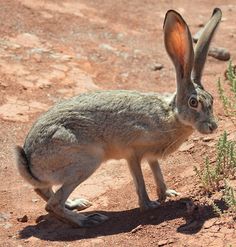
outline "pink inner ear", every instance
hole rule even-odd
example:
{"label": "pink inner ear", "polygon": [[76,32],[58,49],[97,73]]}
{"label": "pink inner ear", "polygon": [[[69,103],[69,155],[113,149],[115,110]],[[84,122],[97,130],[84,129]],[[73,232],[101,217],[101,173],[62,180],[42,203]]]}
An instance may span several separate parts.
{"label": "pink inner ear", "polygon": [[185,62],[185,58],[187,50],[186,30],[185,26],[182,24],[178,22],[175,22],[173,26],[173,28],[170,33],[169,42],[171,42],[170,46],[172,51],[178,58],[179,63],[184,67]]}
{"label": "pink inner ear", "polygon": [[172,58],[174,60],[180,65],[181,69],[181,72],[183,75],[186,70],[188,65],[186,59],[189,55],[189,49],[188,45],[189,45],[188,35],[188,31],[186,25],[183,21],[179,20],[178,17],[174,16],[174,20],[170,21],[168,24],[169,26],[166,31],[166,34],[168,38],[166,38],[166,43],[168,47],[169,54]]}

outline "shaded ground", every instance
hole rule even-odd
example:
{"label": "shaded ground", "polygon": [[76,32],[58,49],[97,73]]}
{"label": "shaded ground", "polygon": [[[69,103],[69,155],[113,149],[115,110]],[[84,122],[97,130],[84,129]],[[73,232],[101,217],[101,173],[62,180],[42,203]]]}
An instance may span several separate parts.
{"label": "shaded ground", "polygon": [[[0,17],[0,159],[0,246],[151,246],[232,246],[236,245],[235,222],[230,218],[216,219],[210,206],[204,206],[204,198],[199,192],[198,185],[192,167],[202,164],[206,155],[214,156],[214,143],[225,128],[234,139],[234,125],[224,115],[217,95],[216,80],[223,75],[227,64],[209,57],[205,70],[204,85],[216,97],[215,110],[219,119],[219,128],[216,134],[206,138],[196,133],[182,146],[180,150],[163,161],[163,170],[168,186],[181,192],[181,196],[168,201],[156,210],[143,214],[139,212],[133,185],[125,161],[110,161],[102,166],[94,175],[74,192],[73,196],[80,195],[92,200],[93,205],[88,211],[101,210],[111,218],[108,222],[96,228],[90,229],[74,229],[48,216],[44,210],[44,203],[22,179],[16,172],[12,159],[12,148],[16,143],[22,144],[28,131],[38,115],[59,100],[90,90],[103,89],[134,89],[142,91],[159,91],[163,92],[175,90],[175,75],[173,67],[164,49],[162,29],[163,19],[166,11],[172,7],[182,13],[194,34],[201,25],[207,21],[214,7],[219,6],[223,12],[223,20],[214,41],[214,45],[226,47],[230,50],[233,60],[236,54],[235,31],[236,14],[236,4],[232,1],[161,1],[144,1],[139,0],[127,1],[77,0],[63,1],[49,0],[45,1],[27,0],[1,0]],[[155,199],[155,187],[149,170],[144,163],[144,171],[150,196]],[[191,199],[201,205],[191,212]],[[16,220],[25,215],[29,218],[25,223]],[[164,64],[164,69],[155,70],[156,64]]]}

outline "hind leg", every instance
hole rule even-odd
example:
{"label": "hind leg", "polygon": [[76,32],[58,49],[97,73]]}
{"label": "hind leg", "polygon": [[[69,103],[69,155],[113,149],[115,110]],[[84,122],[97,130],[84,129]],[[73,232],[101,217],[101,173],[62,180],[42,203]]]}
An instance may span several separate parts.
{"label": "hind leg", "polygon": [[35,188],[34,190],[41,198],[47,202],[49,199],[54,193],[52,189],[53,188]]}
{"label": "hind leg", "polygon": [[[73,151],[73,155],[68,155],[68,160],[70,160],[70,165],[65,167],[63,170],[59,170],[54,176],[55,177],[57,176],[62,182],[62,186],[52,195],[48,201],[46,206],[46,210],[64,222],[69,223],[77,227],[88,227],[97,225],[103,222],[108,219],[105,215],[97,214],[86,215],[69,210],[68,211],[68,206],[73,208],[73,202],[67,200],[69,196],[77,186],[87,179],[99,166],[102,160],[101,156],[102,152],[100,153],[97,152],[98,148],[94,149],[90,148],[89,150],[85,149],[83,153],[79,153],[75,154]],[[75,201],[74,205],[78,205],[78,201]],[[79,205],[84,201],[79,200]]]}
{"label": "hind leg", "polygon": [[86,216],[67,209],[65,204],[67,199],[72,192],[78,185],[81,182],[75,181],[77,182],[68,182],[64,183],[61,187],[48,201],[46,206],[46,210],[62,221],[66,223],[68,223],[76,227],[88,227],[97,225],[103,222],[108,219],[107,217],[101,214],[93,214]]}

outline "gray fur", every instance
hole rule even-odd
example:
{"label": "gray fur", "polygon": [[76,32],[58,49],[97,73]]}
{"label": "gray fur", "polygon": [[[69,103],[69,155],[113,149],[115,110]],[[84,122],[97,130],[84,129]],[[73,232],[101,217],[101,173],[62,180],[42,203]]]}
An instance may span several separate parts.
{"label": "gray fur", "polygon": [[[146,158],[154,176],[160,201],[164,201],[167,196],[177,195],[176,191],[167,189],[157,158],[162,158],[175,151],[192,133],[195,129],[204,134],[212,133],[217,127],[214,118],[212,108],[213,99],[211,95],[198,85],[192,82],[190,76],[190,70],[181,80],[180,76],[184,68],[190,69],[189,63],[183,66],[183,61],[188,63],[192,61],[191,53],[192,45],[189,40],[191,36],[187,26],[180,15],[173,11],[168,11],[166,18],[168,25],[164,26],[166,36],[165,40],[169,42],[168,29],[177,21],[184,27],[186,38],[183,45],[188,51],[189,59],[183,60],[180,56],[176,58],[171,45],[176,46],[172,41],[166,46],[167,50],[173,61],[177,72],[177,84],[181,90],[177,89],[177,93],[171,96],[154,93],[142,93],[134,91],[102,91],[83,94],[55,105],[38,119],[27,136],[23,148],[17,147],[17,165],[21,175],[34,186],[35,190],[43,199],[47,201],[46,210],[62,220],[76,226],[91,226],[102,223],[108,217],[98,214],[87,216],[68,210],[76,208],[81,209],[92,205],[84,199],[78,199],[72,202],[67,199],[74,189],[85,180],[106,160],[123,158],[127,160],[135,184],[141,210],[146,210],[158,207],[160,203],[149,199],[146,189],[141,169],[141,161]],[[194,110],[189,104],[189,99],[194,96],[198,99],[198,107]],[[53,185],[61,185],[60,189],[55,192],[51,189]]]}

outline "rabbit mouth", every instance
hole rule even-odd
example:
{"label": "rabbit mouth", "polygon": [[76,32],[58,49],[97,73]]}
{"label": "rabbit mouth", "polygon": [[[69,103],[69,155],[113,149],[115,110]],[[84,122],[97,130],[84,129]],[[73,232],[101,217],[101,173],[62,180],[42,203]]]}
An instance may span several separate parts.
{"label": "rabbit mouth", "polygon": [[210,134],[214,133],[218,126],[217,125],[215,122],[202,122],[198,125],[197,130],[202,134]]}

